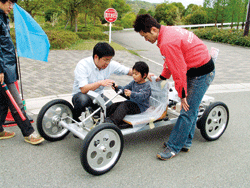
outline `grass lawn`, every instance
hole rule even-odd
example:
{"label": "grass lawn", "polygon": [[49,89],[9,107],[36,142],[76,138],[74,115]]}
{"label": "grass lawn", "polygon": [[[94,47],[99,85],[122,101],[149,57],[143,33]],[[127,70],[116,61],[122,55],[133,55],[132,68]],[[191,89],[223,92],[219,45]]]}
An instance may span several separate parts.
{"label": "grass lawn", "polygon": [[[110,41],[106,41],[92,40],[80,40],[78,43],[74,44],[68,48],[66,49],[69,50],[93,50],[94,46],[99,42],[107,42],[107,43]],[[115,51],[120,50],[127,50],[124,47],[114,42],[110,42],[112,43],[110,44],[114,49]]]}

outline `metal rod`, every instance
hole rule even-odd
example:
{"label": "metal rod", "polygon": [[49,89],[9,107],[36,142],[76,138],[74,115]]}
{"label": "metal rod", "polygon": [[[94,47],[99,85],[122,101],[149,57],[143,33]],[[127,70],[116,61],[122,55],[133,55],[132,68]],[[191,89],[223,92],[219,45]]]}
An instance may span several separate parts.
{"label": "metal rod", "polygon": [[[89,119],[96,113],[100,110],[101,110],[101,107],[100,107],[96,110],[81,122],[80,125],[84,125],[82,124]],[[107,104],[120,94],[122,93],[122,90],[119,90],[116,95],[104,103],[106,105]]]}
{"label": "metal rod", "polygon": [[112,23],[110,21],[109,26],[109,45],[111,42],[111,31]]}
{"label": "metal rod", "polygon": [[18,58],[18,66],[19,72],[19,76],[20,80],[19,78],[20,86],[20,88],[22,100],[24,100],[23,93],[22,80],[21,68],[20,64],[19,55]]}
{"label": "metal rod", "polygon": [[[83,140],[84,140],[87,134],[87,132],[85,133],[82,131],[81,131],[79,127],[75,126],[74,128],[74,124],[68,124],[64,121],[60,121],[59,124],[61,126],[69,130],[75,135]],[[77,130],[78,128],[79,130]]]}

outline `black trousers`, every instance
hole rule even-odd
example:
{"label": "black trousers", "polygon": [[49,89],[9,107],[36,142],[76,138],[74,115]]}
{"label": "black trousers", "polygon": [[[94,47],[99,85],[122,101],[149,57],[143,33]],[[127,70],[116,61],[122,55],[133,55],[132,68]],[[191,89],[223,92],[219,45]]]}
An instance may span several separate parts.
{"label": "black trousers", "polygon": [[123,118],[127,115],[137,114],[141,112],[139,106],[134,102],[132,102],[128,100],[126,101],[114,103],[110,106],[107,109],[107,117],[111,117],[109,118],[117,125],[118,125],[122,124]]}
{"label": "black trousers", "polygon": [[[72,101],[74,107],[73,108],[73,119],[80,121],[79,119],[78,119],[82,112],[85,112],[86,108],[86,107],[90,107],[94,110],[96,110],[99,106],[93,103],[92,99],[86,94],[79,92],[73,96]],[[108,101],[108,98],[106,96],[102,95],[101,95],[104,100],[104,101]],[[109,106],[113,103],[111,102],[106,105],[107,106]]]}
{"label": "black trousers", "polygon": [[22,101],[20,96],[18,92],[14,83],[10,83],[12,84],[7,84],[7,88],[8,87],[10,92],[21,110],[26,119],[27,120],[23,121],[13,104],[11,102],[8,96],[0,84],[0,132],[4,131],[3,126],[4,123],[8,112],[8,108],[9,108],[14,119],[21,131],[24,137],[28,136],[34,132],[34,129],[29,120],[23,107]]}

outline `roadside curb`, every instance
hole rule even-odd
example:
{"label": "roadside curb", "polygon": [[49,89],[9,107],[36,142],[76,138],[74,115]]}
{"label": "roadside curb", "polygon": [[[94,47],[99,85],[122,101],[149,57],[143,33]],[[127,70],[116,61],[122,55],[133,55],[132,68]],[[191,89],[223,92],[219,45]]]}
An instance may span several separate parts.
{"label": "roadside curb", "polygon": [[[38,98],[34,98],[26,99],[26,104],[27,112],[32,115],[37,115],[43,106],[47,103],[55,99],[63,99],[71,103],[72,104],[71,99],[72,101],[72,94],[62,94],[60,95],[54,95],[43,97]],[[250,91],[250,83],[243,83],[239,84],[225,84],[215,85],[211,85],[206,93],[206,95],[212,94],[223,93],[239,92],[243,92]],[[104,90],[105,95],[109,98],[113,96],[114,96],[115,92],[112,90]],[[123,98],[119,96],[118,96],[113,100],[114,102],[123,100]],[[170,84],[173,84],[173,82],[170,82]]]}

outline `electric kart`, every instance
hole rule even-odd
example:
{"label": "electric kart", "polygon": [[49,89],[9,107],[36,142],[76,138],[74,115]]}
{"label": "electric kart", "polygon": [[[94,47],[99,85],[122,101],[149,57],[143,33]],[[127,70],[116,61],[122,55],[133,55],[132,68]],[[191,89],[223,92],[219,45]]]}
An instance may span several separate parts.
{"label": "electric kart", "polygon": [[[72,106],[68,101],[61,99],[52,100],[42,107],[37,118],[37,128],[41,136],[50,141],[58,141],[64,138],[71,132],[77,137],[83,140],[83,147],[81,148],[80,157],[81,163],[84,169],[91,174],[96,175],[100,175],[106,173],[114,167],[118,161],[122,153],[124,143],[123,136],[128,134],[151,129],[176,123],[180,110],[180,102],[176,90],[167,81],[157,82],[154,79],[151,83],[152,95],[150,99],[150,107],[147,111],[140,114],[132,115],[127,115],[124,119],[124,125],[126,126],[118,127],[111,123],[105,123],[104,120],[106,113],[106,106],[109,102],[114,100],[122,92],[120,91],[112,96],[109,101],[105,102],[101,96],[93,91],[89,91],[88,94],[90,96],[94,103],[99,105],[98,110],[88,110],[82,113],[81,122],[77,122],[73,119]],[[201,134],[206,140],[211,141],[219,139],[226,129],[229,121],[229,111],[227,105],[222,102],[214,102],[214,98],[209,96],[205,95],[200,105],[197,123],[197,128],[200,129]],[[99,114],[97,118],[95,114]]]}

